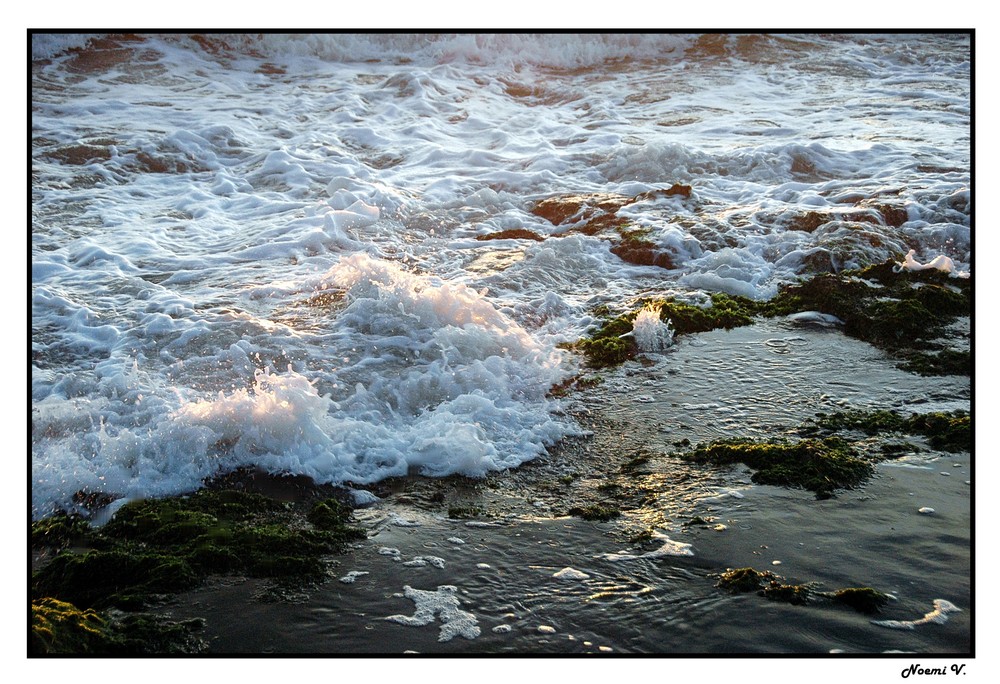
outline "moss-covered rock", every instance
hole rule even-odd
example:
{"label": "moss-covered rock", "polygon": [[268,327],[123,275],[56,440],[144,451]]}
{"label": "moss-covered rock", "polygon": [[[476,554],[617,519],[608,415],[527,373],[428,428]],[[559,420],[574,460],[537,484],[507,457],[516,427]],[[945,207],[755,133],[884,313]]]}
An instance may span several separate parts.
{"label": "moss-covered rock", "polygon": [[30,652],[35,655],[101,653],[110,651],[113,643],[112,630],[105,619],[92,609],[81,610],[70,603],[48,597],[32,602],[31,607],[32,620],[29,647]]}
{"label": "moss-covered rock", "polygon": [[510,229],[495,232],[477,236],[476,240],[481,241],[504,240],[512,239],[538,241],[544,241],[544,237],[532,231],[522,228]]}
{"label": "moss-covered rock", "polygon": [[859,612],[871,615],[879,612],[880,608],[886,604],[889,599],[888,595],[868,587],[847,588],[825,595],[838,603],[849,606]]}
{"label": "moss-covered rock", "polygon": [[968,278],[954,278],[938,270],[910,271],[899,269],[896,261],[891,260],[856,271],[818,275],[804,282],[783,287],[775,298],[759,307],[760,313],[767,316],[785,315],[806,311],[819,311],[836,316],[843,321],[845,334],[867,342],[894,355],[901,360],[903,369],[927,375],[969,374],[972,368],[966,353],[949,349],[934,341],[942,336],[945,327],[959,317],[971,315],[971,284]]}
{"label": "moss-covered rock", "polygon": [[758,484],[797,487],[815,492],[818,498],[828,498],[838,489],[858,487],[875,472],[872,463],[858,455],[847,442],[837,438],[823,440],[809,439],[792,442],[764,442],[745,439],[727,439],[700,445],[681,456],[694,462],[721,465],[743,464],[755,471],[751,479]]}
{"label": "moss-covered rock", "polygon": [[331,498],[316,503],[310,511],[307,518],[313,525],[319,529],[329,531],[335,531],[342,530],[350,519],[350,510],[345,507],[335,499]]}
{"label": "moss-covered rock", "polygon": [[970,350],[941,349],[914,349],[902,350],[896,353],[896,357],[901,360],[900,368],[909,372],[925,376],[960,375],[971,375],[972,361]]}
{"label": "moss-covered rock", "polygon": [[[348,526],[349,511],[333,498],[318,502],[307,512],[262,495],[243,491],[205,489],[185,497],[131,502],[122,507],[104,527],[95,529],[74,524],[71,528],[79,537],[79,549],[61,551],[32,575],[32,588],[34,597],[55,597],[86,608],[114,606],[129,610],[144,606],[160,595],[183,591],[195,587],[208,575],[237,573],[252,576],[311,582],[323,578],[324,556],[339,552],[348,541],[365,538],[365,532]],[[51,539],[53,529],[63,530],[43,520],[33,524],[33,538]]]}
{"label": "moss-covered rock", "polygon": [[568,510],[568,515],[581,518],[585,520],[592,521],[606,522],[618,517],[622,514],[620,510],[617,506],[609,505],[596,504],[582,507],[574,507]]}
{"label": "moss-covered rock", "polygon": [[803,605],[809,602],[810,597],[812,594],[812,588],[808,584],[791,585],[782,583],[777,580],[772,580],[769,584],[762,589],[760,593],[769,600],[787,603],[794,605]]}
{"label": "moss-covered rock", "polygon": [[50,548],[59,548],[78,542],[86,537],[90,529],[90,524],[83,518],[77,515],[72,515],[61,512],[48,518],[34,522],[31,527],[31,541],[33,549]]}
{"label": "moss-covered rock", "polygon": [[804,584],[796,585],[784,584],[783,578],[769,571],[758,571],[751,567],[746,567],[735,569],[730,569],[721,574],[716,586],[732,594],[755,592],[771,600],[800,605],[807,603],[812,592],[812,585]]}
{"label": "moss-covered rock", "polygon": [[633,356],[638,351],[631,339],[625,336],[633,330],[633,323],[639,312],[646,308],[658,309],[661,320],[669,322],[676,335],[682,335],[719,329],[729,329],[752,324],[754,316],[760,311],[760,305],[752,300],[723,294],[712,294],[710,307],[703,307],[682,303],[672,299],[662,300],[643,299],[637,308],[625,314],[609,318],[602,323],[599,329],[586,338],[582,339],[569,347],[583,353],[590,367],[605,367],[620,364]]}
{"label": "moss-covered rock", "polygon": [[908,417],[894,411],[882,410],[863,411],[858,410],[828,414],[819,412],[813,423],[816,429],[829,432],[847,430],[856,430],[869,435],[888,433],[905,433],[925,436],[932,448],[951,452],[971,451],[972,441],[971,416],[966,411],[945,412],[913,413]]}
{"label": "moss-covered rock", "polygon": [[723,573],[715,586],[733,594],[754,592],[762,589],[778,578],[775,574],[768,571],[758,571],[751,567],[746,567],[735,569],[730,569]]}
{"label": "moss-covered rock", "polygon": [[[590,366],[599,367],[616,365],[630,358],[637,351],[630,340],[620,337],[631,331],[634,319],[645,305],[659,308],[662,320],[670,322],[676,335],[681,335],[751,325],[756,317],[784,316],[807,311],[818,311],[835,316],[843,322],[845,334],[867,342],[896,356],[904,369],[927,375],[970,374],[971,364],[968,352],[950,349],[938,342],[946,326],[960,317],[971,315],[971,286],[968,279],[954,278],[935,270],[909,272],[898,270],[898,263],[892,260],[857,271],[846,271],[840,274],[822,273],[800,283],[784,286],[773,300],[764,302],[718,293],[711,295],[711,306],[703,307],[667,299],[642,301],[630,313],[606,319],[598,330],[570,347],[584,354]],[[633,263],[656,264],[671,268],[666,255],[660,264],[655,246],[644,240],[642,231],[622,231],[623,239],[615,249],[627,255]]]}
{"label": "moss-covered rock", "polygon": [[681,335],[708,331],[718,329],[730,329],[752,324],[754,318],[760,311],[759,304],[747,298],[717,293],[711,296],[711,305],[707,308],[680,303],[673,300],[655,301],[653,306],[659,306],[661,319],[665,321],[669,320],[676,334]]}
{"label": "moss-covered rock", "polygon": [[790,584],[786,583],[783,578],[769,571],[758,571],[751,567],[730,569],[720,575],[715,586],[732,594],[737,594],[754,592],[770,600],[783,602],[795,605],[805,605],[811,603],[813,598],[823,598],[852,608],[866,614],[874,614],[888,602],[889,596],[870,587],[848,588],[842,589],[832,592],[821,592],[816,589],[816,583]]}
{"label": "moss-covered rock", "polygon": [[29,652],[34,655],[130,655],[157,654],[195,654],[205,650],[207,644],[197,636],[204,625],[202,620],[196,619],[178,622],[149,614],[103,614],[91,609],[82,610],[70,603],[49,597],[44,597],[31,603],[32,622],[29,643]]}
{"label": "moss-covered rock", "polygon": [[465,519],[480,517],[485,511],[479,506],[450,506],[448,509],[448,517],[454,519]]}

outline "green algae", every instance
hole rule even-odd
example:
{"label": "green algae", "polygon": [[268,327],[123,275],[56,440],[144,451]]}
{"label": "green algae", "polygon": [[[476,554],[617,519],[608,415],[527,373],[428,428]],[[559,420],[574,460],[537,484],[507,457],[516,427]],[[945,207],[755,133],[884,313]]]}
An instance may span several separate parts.
{"label": "green algae", "polygon": [[475,237],[479,241],[504,240],[513,239],[537,241],[542,241],[546,238],[529,230],[521,228],[509,229]]}
{"label": "green algae", "polygon": [[621,516],[621,511],[618,507],[611,505],[595,504],[582,507],[574,507],[570,509],[567,514],[571,516],[578,517],[590,521],[606,522]]}
{"label": "green algae", "polygon": [[746,567],[735,569],[730,569],[721,574],[716,586],[732,594],[756,592],[770,600],[785,602],[795,605],[802,605],[807,603],[812,592],[812,586],[807,584],[793,585],[783,583],[781,577],[769,571],[758,571],[751,567]]}
{"label": "green algae", "polygon": [[70,603],[49,597],[45,597],[31,602],[31,630],[29,640],[29,654],[39,656],[62,655],[133,655],[156,654],[195,654],[206,650],[206,643],[196,635],[204,626],[203,621],[198,619],[176,622],[155,615],[143,614],[100,613],[92,609],[81,609]]}
{"label": "green algae", "polygon": [[855,430],[871,435],[886,433],[904,433],[924,436],[932,448],[950,452],[971,451],[972,441],[971,416],[965,411],[918,413],[913,413],[908,417],[894,411],[886,410],[873,410],[869,411],[855,410],[830,414],[818,413],[812,425],[821,430],[832,431]]}
{"label": "green algae", "polygon": [[[79,549],[61,551],[32,575],[32,592],[35,597],[51,596],[86,608],[113,606],[131,610],[151,604],[160,596],[195,588],[209,575],[232,574],[306,582],[322,579],[325,567],[324,556],[339,552],[350,541],[365,538],[364,531],[347,526],[349,511],[332,498],[315,504],[308,513],[262,495],[242,491],[205,489],[186,497],[129,502],[103,528],[71,528],[81,533]],[[49,540],[52,524],[42,521],[32,525],[33,538]]]}
{"label": "green algae", "polygon": [[80,541],[85,538],[90,528],[90,524],[82,517],[61,512],[48,518],[32,523],[31,530],[31,543],[33,549],[50,548],[60,548]]}
{"label": "green algae", "polygon": [[482,507],[478,506],[450,506],[448,510],[448,517],[454,519],[462,519],[475,518],[481,516],[484,511]]}
{"label": "green algae", "polygon": [[909,372],[925,376],[960,375],[970,375],[972,367],[971,353],[967,350],[943,349],[912,350],[902,350],[895,355],[900,359],[900,368]]}
{"label": "green algae", "polygon": [[350,515],[350,511],[334,498],[329,498],[315,504],[307,516],[307,520],[320,530],[333,531],[337,531],[342,530],[349,519]]}
{"label": "green algae", "polygon": [[779,581],[773,580],[759,592],[769,600],[787,603],[794,605],[803,605],[808,603],[813,591],[811,586],[806,584],[794,585],[784,584]]}
{"label": "green algae", "polygon": [[593,368],[601,368],[621,364],[634,354],[634,349],[627,341],[611,336],[601,336],[588,339],[581,339],[574,347],[582,352],[586,358],[588,365]]}
{"label": "green algae", "polygon": [[[677,336],[752,325],[756,318],[784,316],[809,311],[818,311],[835,316],[842,321],[844,333],[896,355],[904,369],[926,375],[967,374],[972,370],[968,353],[949,349],[935,342],[944,332],[944,328],[958,318],[971,314],[971,288],[968,279],[954,278],[937,271],[896,272],[897,262],[891,260],[862,270],[820,274],[800,283],[783,286],[774,298],[764,303],[743,297],[717,293],[710,295],[710,306],[702,307],[669,299],[643,299],[635,309],[621,315],[607,318],[595,332],[569,347],[584,354],[590,367],[618,366],[637,352],[631,341],[621,337],[628,334],[638,313],[647,306],[659,309],[661,319],[670,323]],[[631,237],[620,244],[644,242],[641,237]]]}
{"label": "green algae", "polygon": [[935,341],[944,335],[946,326],[960,317],[972,315],[971,284],[968,278],[954,278],[938,270],[910,271],[899,269],[897,262],[891,260],[856,271],[818,275],[804,282],[782,287],[776,297],[760,306],[759,313],[766,316],[786,315],[806,311],[820,311],[837,317],[844,323],[844,334],[869,343],[896,356],[903,369],[924,375],[971,374],[971,365],[967,352],[951,350]]}
{"label": "green algae", "polygon": [[648,528],[631,535],[626,541],[631,545],[640,545],[645,544],[653,540],[655,537],[654,530]]}
{"label": "green algae", "polygon": [[768,571],[758,571],[751,567],[746,567],[735,569],[730,569],[723,573],[715,586],[733,594],[754,592],[762,589],[777,578],[775,574]]}
{"label": "green algae", "polygon": [[722,465],[744,464],[754,471],[752,479],[755,483],[800,488],[815,492],[817,498],[830,498],[836,490],[854,488],[865,482],[875,471],[872,463],[858,455],[848,443],[835,437],[822,440],[808,439],[792,442],[764,442],[746,439],[726,439],[699,445],[681,457],[695,462]]}
{"label": "green algae", "polygon": [[869,587],[858,587],[841,589],[833,592],[816,591],[816,583],[791,584],[785,583],[784,578],[769,571],[758,571],[750,566],[736,569],[730,569],[718,575],[719,579],[715,586],[731,594],[738,594],[755,592],[769,600],[787,603],[794,605],[805,605],[811,603],[813,598],[823,598],[850,607],[859,612],[870,615],[878,612],[889,601],[889,596]]}
{"label": "green algae", "polygon": [[717,293],[710,296],[711,306],[705,308],[677,302],[670,299],[653,301],[652,305],[660,307],[660,318],[665,321],[669,320],[676,334],[681,335],[703,332],[718,329],[730,329],[750,325],[760,310],[759,304],[747,298]]}
{"label": "green algae", "polygon": [[112,631],[106,619],[91,609],[81,610],[70,603],[47,597],[31,602],[31,631],[29,643],[30,652],[37,655],[52,654],[97,653],[109,651],[113,640]]}
{"label": "green algae", "polygon": [[633,323],[639,312],[648,307],[659,309],[661,321],[669,322],[677,336],[719,329],[730,329],[752,324],[754,317],[760,310],[760,304],[746,298],[714,293],[710,299],[711,305],[706,308],[678,302],[673,299],[646,299],[641,301],[639,307],[625,314],[605,320],[598,329],[588,337],[581,339],[568,347],[582,353],[590,367],[599,368],[617,365],[634,356],[637,350],[632,339],[622,338],[633,330]]}

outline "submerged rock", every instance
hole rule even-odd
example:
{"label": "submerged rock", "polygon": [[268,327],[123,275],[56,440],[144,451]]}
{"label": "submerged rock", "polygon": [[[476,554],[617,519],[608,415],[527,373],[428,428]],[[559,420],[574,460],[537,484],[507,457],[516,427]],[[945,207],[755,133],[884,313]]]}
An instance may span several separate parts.
{"label": "submerged rock", "polygon": [[854,488],[866,481],[875,471],[871,462],[859,456],[851,446],[843,440],[834,437],[823,440],[807,439],[794,442],[768,442],[745,439],[726,439],[698,445],[695,449],[682,455],[686,459],[701,463],[720,465],[744,464],[754,471],[752,480],[759,484],[795,487],[813,491],[818,498],[830,498],[836,490]]}
{"label": "submerged rock", "polygon": [[538,241],[542,241],[546,238],[529,230],[521,228],[522,229],[509,229],[483,235],[477,236],[475,240],[482,241],[500,240],[511,239],[516,239]]}
{"label": "submerged rock", "polygon": [[932,448],[951,452],[964,451],[971,451],[972,441],[971,417],[966,411],[945,412],[913,413],[908,417],[894,411],[886,410],[877,410],[865,411],[857,410],[830,414],[818,413],[811,429],[826,431],[856,430],[868,435],[874,435],[886,433],[908,433],[925,436]]}
{"label": "submerged rock", "polygon": [[350,510],[331,498],[320,502],[310,509],[284,503],[260,494],[236,490],[203,489],[189,496],[165,499],[134,501],[124,505],[106,525],[97,529],[62,516],[33,524],[33,544],[38,548],[60,549],[70,537],[77,548],[62,550],[40,567],[32,576],[32,592],[34,597],[53,597],[86,608],[118,607],[132,609],[147,605],[159,595],[184,591],[199,585],[208,575],[235,574],[295,582],[312,581],[324,578],[323,556],[340,551],[349,541],[365,538],[365,533],[348,525]]}
{"label": "submerged rock", "polygon": [[783,578],[769,571],[758,571],[751,567],[730,569],[720,575],[715,586],[733,594],[756,592],[767,599],[798,605],[806,605],[814,598],[824,598],[850,607],[865,614],[874,614],[889,601],[889,596],[874,589],[866,587],[841,589],[834,592],[820,592],[815,589],[815,583],[793,584],[786,584]]}

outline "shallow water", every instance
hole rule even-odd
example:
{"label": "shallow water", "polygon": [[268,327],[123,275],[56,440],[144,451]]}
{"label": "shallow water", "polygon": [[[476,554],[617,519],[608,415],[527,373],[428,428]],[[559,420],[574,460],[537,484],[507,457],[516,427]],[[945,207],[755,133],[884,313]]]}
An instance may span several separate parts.
{"label": "shallow water", "polygon": [[[694,439],[788,431],[809,417],[792,373],[772,372],[758,363],[742,366],[754,382],[784,377],[783,389],[769,400],[790,410],[748,412],[754,417],[716,424],[702,419],[664,433],[659,424],[676,425],[692,410],[659,396],[652,401],[602,400],[596,389],[576,398],[593,433],[517,470],[482,482],[410,479],[378,491],[383,499],[354,513],[357,522],[369,530],[369,539],[335,561],[329,581],[295,604],[260,604],[253,596],[263,588],[252,581],[197,590],[165,608],[173,617],[207,617],[205,636],[214,652],[497,654],[812,654],[968,653],[972,648],[971,528],[972,464],[969,455],[914,450],[902,459],[880,463],[876,476],[864,486],[821,501],[809,492],[752,484],[747,470],[696,466],[674,458],[672,441],[684,435]],[[798,330],[803,348],[813,346],[812,408],[838,405],[864,385],[867,399],[902,409],[919,378],[894,369],[875,349],[850,356],[851,383],[834,381],[845,367],[836,350],[862,345],[829,330]],[[774,354],[767,344],[783,324],[772,324],[697,336],[704,345],[686,345],[611,372],[607,381],[636,398],[649,381],[675,365],[676,387],[691,387],[692,374],[711,384],[741,349]],[[805,607],[770,601],[755,594],[730,595],[715,586],[720,572],[739,566],[773,571],[793,584],[807,583],[820,592],[868,585],[893,597],[878,615],[865,615],[815,596]],[[418,615],[416,603],[403,595],[406,587],[451,597],[480,633],[474,637],[448,636],[439,613],[418,627],[387,618]],[[625,495],[622,517],[604,523],[563,516],[572,503],[586,501],[610,481],[650,495],[639,503]],[[893,630],[874,621],[916,622],[932,611],[937,599],[959,608],[944,622]],[[748,401],[743,385],[716,383],[714,416]],[[966,401],[967,386],[926,398],[942,411]],[[251,626],[233,621],[232,608],[249,602],[260,616]],[[730,349],[697,371],[691,363],[707,346]],[[651,460],[622,477],[621,465],[640,452]],[[473,520],[450,518],[449,509],[478,508]],[[652,539],[636,540],[636,534],[651,530]]]}
{"label": "shallow water", "polygon": [[[507,522],[479,552],[505,575],[458,571],[477,551],[439,540],[455,523],[431,519],[413,535],[449,553],[445,568],[421,567],[424,591],[452,584],[479,618],[482,636],[437,643],[437,626],[328,624],[334,594],[314,597],[308,608],[282,607],[296,637],[219,632],[220,650],[377,650],[390,629],[400,648],[628,652],[888,650],[966,650],[969,612],[954,615],[943,634],[935,625],[868,643],[866,621],[824,609],[835,636],[783,633],[770,642],[745,639],[719,616],[767,610],[799,616],[792,608],[718,595],[703,574],[735,558],[733,548],[704,560],[639,561],[637,569],[593,560],[640,523],[675,535],[678,516],[701,510],[729,475],[678,471],[665,455],[675,441],[781,433],[822,410],[875,407],[919,411],[969,408],[968,378],[923,379],[897,370],[878,351],[830,329],[791,320],[679,338],[664,353],[609,373],[597,387],[555,399],[549,389],[582,371],[580,359],[563,348],[597,323],[599,307],[622,313],[645,297],[675,296],[698,304],[714,291],[768,300],[781,285],[815,274],[892,260],[950,264],[956,277],[968,277],[972,264],[969,36],[936,34],[740,36],[640,35],[341,35],[309,36],[32,36],[32,518],[77,509],[94,494],[118,500],[189,492],[211,477],[247,466],[385,493],[387,477],[470,475],[491,484],[484,501]],[[616,465],[641,448],[654,453],[657,468],[633,493],[658,498],[614,529],[556,517],[564,504],[552,478],[580,478],[585,494],[600,483],[599,457]],[[968,607],[958,577],[968,577],[968,514],[946,535],[893,548],[918,577],[920,557],[947,557],[929,577],[949,591],[900,596],[902,619],[918,619],[937,597]],[[372,572],[341,592],[357,612],[414,615],[399,579],[357,550]],[[661,266],[635,265],[610,251],[633,229],[655,247]],[[535,208],[539,201],[570,194],[586,197],[591,209],[555,220]],[[537,582],[568,565],[591,575],[583,584],[561,579],[552,610]],[[802,580],[836,578],[855,564],[847,535],[835,543],[843,557],[826,572],[810,563]],[[615,203],[619,225],[588,231],[586,213],[602,201]],[[774,490],[752,514],[775,518],[789,495]],[[389,526],[376,536],[405,546],[408,529]],[[655,639],[638,618],[650,610],[665,628]],[[506,230],[530,231],[536,237],[478,240]],[[949,507],[967,511],[964,488],[955,488]],[[506,611],[515,613],[509,634],[493,633]],[[802,501],[803,524],[824,505]],[[888,544],[872,529],[856,543]],[[665,192],[676,184],[691,186],[690,196]]]}
{"label": "shallow water", "polygon": [[[166,610],[175,617],[207,616],[206,638],[216,653],[495,653],[656,653],[660,654],[813,653],[883,654],[895,651],[961,654],[970,651],[969,538],[954,531],[969,524],[968,489],[959,477],[942,478],[935,469],[896,467],[886,469],[861,492],[818,503],[811,495],[763,487],[742,488],[742,496],[696,509],[726,521],[727,530],[690,529],[670,535],[674,541],[691,545],[693,556],[608,560],[605,554],[638,555],[644,553],[622,541],[614,526],[571,518],[510,520],[482,527],[399,509],[404,525],[389,523],[362,546],[340,559],[333,578],[304,603],[263,604],[254,599],[255,583],[201,589]],[[857,585],[874,586],[896,597],[876,619],[916,620],[932,610],[934,599],[943,598],[963,608],[946,622],[901,631],[873,624],[874,618],[818,600],[804,607],[772,602],[755,594],[731,596],[716,588],[714,573],[745,565],[772,570],[795,582],[818,582],[826,592]],[[415,616],[415,602],[402,596],[406,585],[429,593],[455,586],[460,609],[472,615],[481,633],[472,640],[458,635],[442,642],[444,623],[438,618],[423,626],[410,626],[387,620],[394,615]],[[443,567],[405,565],[427,556],[443,560]],[[567,567],[584,574],[580,579],[554,577]],[[918,504],[937,505],[934,517],[917,513]],[[339,581],[350,572],[364,572],[350,584]]]}

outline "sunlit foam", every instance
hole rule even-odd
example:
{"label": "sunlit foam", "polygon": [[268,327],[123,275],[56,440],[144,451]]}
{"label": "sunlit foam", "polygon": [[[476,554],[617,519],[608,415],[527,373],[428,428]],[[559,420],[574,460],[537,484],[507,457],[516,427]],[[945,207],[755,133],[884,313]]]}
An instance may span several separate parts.
{"label": "sunlit foam", "polygon": [[640,350],[650,352],[662,351],[670,347],[673,343],[674,331],[669,323],[661,320],[661,308],[652,304],[648,304],[640,310],[633,323],[633,337]]}

